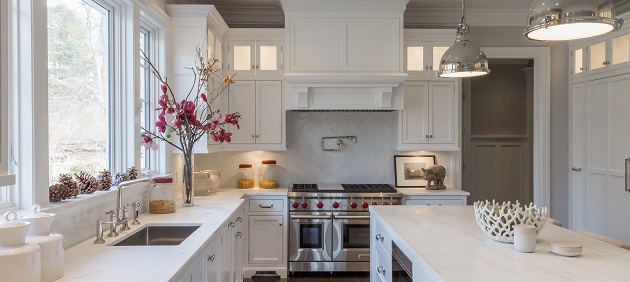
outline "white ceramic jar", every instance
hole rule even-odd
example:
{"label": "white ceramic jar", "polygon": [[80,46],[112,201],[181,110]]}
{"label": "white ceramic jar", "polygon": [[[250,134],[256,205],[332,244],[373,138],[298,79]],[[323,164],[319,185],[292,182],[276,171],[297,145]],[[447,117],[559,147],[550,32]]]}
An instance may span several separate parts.
{"label": "white ceramic jar", "polygon": [[21,218],[22,221],[31,222],[31,225],[27,232],[27,236],[45,236],[50,234],[50,227],[53,221],[55,214],[49,213],[41,212],[41,206],[37,204],[32,207],[33,213],[25,216]]}
{"label": "white ceramic jar", "polygon": [[536,245],[536,227],[533,225],[529,225],[523,224],[514,226],[514,247],[517,251],[529,253],[535,251]]}
{"label": "white ceramic jar", "polygon": [[17,220],[17,215],[14,211],[9,211],[4,214],[4,222],[0,222],[0,248],[10,248],[19,246],[24,244],[26,235],[31,223]]}

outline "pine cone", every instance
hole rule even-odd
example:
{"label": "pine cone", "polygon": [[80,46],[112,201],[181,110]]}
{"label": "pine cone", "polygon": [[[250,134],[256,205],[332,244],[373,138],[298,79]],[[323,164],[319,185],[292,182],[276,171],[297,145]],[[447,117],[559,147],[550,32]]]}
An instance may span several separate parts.
{"label": "pine cone", "polygon": [[137,179],[138,171],[135,166],[131,166],[133,167],[128,168],[126,173],[127,175],[127,180],[132,180]]}
{"label": "pine cone", "polygon": [[111,188],[112,184],[112,177],[111,172],[105,169],[99,173],[98,180],[98,190],[103,191],[109,190]]}
{"label": "pine cone", "polygon": [[80,192],[80,190],[77,184],[73,178],[70,174],[60,174],[59,177],[59,183],[65,185],[67,188],[67,198],[69,198],[78,196]]}
{"label": "pine cone", "polygon": [[118,186],[120,183],[128,180],[127,178],[127,174],[125,173],[118,173],[115,175],[115,179],[113,183],[111,184],[114,186]]}
{"label": "pine cone", "polygon": [[98,186],[98,182],[95,177],[88,174],[84,172],[81,172],[80,175],[75,174],[76,180],[77,178],[77,183],[82,194],[89,194],[93,193],[97,190]]}
{"label": "pine cone", "polygon": [[58,184],[54,184],[49,187],[49,201],[52,202],[59,202],[66,199],[67,197],[68,191],[68,187],[65,185],[61,183],[56,183]]}

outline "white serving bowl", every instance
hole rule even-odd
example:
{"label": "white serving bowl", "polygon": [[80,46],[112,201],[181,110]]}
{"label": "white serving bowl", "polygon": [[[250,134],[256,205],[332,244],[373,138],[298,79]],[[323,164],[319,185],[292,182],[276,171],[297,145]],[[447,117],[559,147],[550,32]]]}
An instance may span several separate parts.
{"label": "white serving bowl", "polygon": [[[25,238],[28,230],[31,223],[17,220],[17,216],[15,212],[9,211],[4,214],[4,218],[6,221],[0,223],[0,248],[9,248],[19,246],[25,244]],[[13,219],[10,219],[11,215],[13,215]]]}
{"label": "white serving bowl", "polygon": [[514,205],[510,202],[496,203],[494,200],[492,202],[486,201],[478,201],[474,203],[475,219],[482,230],[491,238],[499,242],[514,243],[514,225],[525,224],[536,226],[536,236],[541,232],[544,226],[547,209],[543,207],[539,209],[532,203],[527,206],[521,206],[518,200]]}

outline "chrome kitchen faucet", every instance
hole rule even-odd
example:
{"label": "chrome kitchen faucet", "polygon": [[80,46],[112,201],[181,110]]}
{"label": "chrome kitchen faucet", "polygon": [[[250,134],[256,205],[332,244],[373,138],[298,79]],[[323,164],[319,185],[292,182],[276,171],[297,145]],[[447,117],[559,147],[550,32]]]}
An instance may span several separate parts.
{"label": "chrome kitchen faucet", "polygon": [[[106,214],[110,215],[110,221],[105,222],[101,220],[97,220],[95,244],[101,244],[105,242],[103,239],[103,224],[110,224],[110,232],[107,237],[117,236],[116,227],[122,224],[120,231],[124,231],[129,230],[128,208],[129,204],[123,206],[122,197],[122,191],[124,187],[145,182],[150,182],[152,187],[156,187],[155,181],[150,177],[147,178],[132,180],[120,183],[117,187],[117,206],[116,211],[110,210]],[[134,219],[132,224],[139,224],[138,218],[140,203],[136,202],[134,204]]]}

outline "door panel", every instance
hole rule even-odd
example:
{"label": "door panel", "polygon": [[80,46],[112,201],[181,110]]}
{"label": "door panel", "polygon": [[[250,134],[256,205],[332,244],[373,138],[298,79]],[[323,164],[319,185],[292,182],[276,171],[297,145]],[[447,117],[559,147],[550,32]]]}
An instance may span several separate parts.
{"label": "door panel", "polygon": [[572,86],[572,103],[571,130],[572,146],[571,150],[572,164],[571,178],[571,183],[570,187],[573,197],[573,207],[571,211],[573,220],[571,228],[578,229],[589,229],[588,221],[590,212],[588,201],[588,187],[585,176],[587,175],[586,169],[588,168],[586,154],[588,150],[588,128],[584,125],[588,124],[588,100],[586,86],[583,82]]}
{"label": "door panel", "polygon": [[428,133],[427,123],[426,119],[428,116],[428,103],[426,102],[428,99],[428,82],[407,82],[405,84],[403,120],[402,125],[404,128],[402,131],[404,135],[402,143],[426,143],[428,139],[426,136]]}
{"label": "door panel", "polygon": [[589,169],[593,169],[606,170],[608,167],[608,140],[609,134],[608,123],[609,101],[609,88],[607,82],[599,82],[597,83],[589,84],[588,88],[589,104],[589,161]]}
{"label": "door panel", "polygon": [[281,81],[256,81],[256,117],[257,123],[256,130],[257,134],[256,143],[261,144],[278,144],[282,143],[282,130],[283,126],[282,121],[282,115],[284,112],[282,109],[282,90]]}
{"label": "door panel", "polygon": [[456,96],[454,92],[454,86],[452,82],[432,82],[429,86],[429,101],[430,105],[429,126],[429,132],[432,136],[429,140],[430,143],[445,144],[450,144],[454,142],[455,138],[455,132],[453,126],[454,122],[453,119],[455,115],[454,113],[457,109]]}
{"label": "door panel", "polygon": [[255,142],[253,135],[257,134],[255,126],[256,122],[255,83],[254,81],[238,81],[238,82],[229,86],[229,104],[228,108],[230,113],[235,112],[240,112],[242,119],[238,121],[241,128],[237,130],[236,126],[230,125],[229,130],[232,134],[232,144],[251,144]]}
{"label": "door panel", "polygon": [[590,218],[590,231],[608,236],[609,234],[609,211],[610,205],[609,196],[610,198],[609,189],[609,180],[607,175],[598,173],[590,173],[589,177],[590,197],[590,205],[591,209]]}

